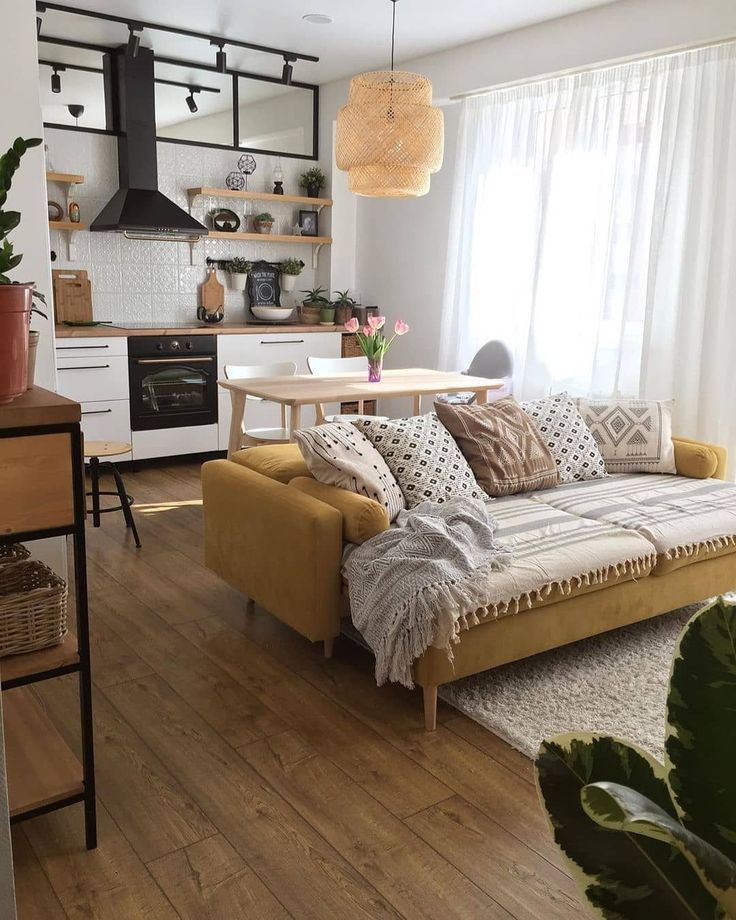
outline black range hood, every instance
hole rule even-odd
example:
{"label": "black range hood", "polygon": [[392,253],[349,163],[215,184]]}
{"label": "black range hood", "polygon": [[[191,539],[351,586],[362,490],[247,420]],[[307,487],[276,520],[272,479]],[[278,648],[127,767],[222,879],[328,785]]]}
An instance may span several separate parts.
{"label": "black range hood", "polygon": [[118,132],[119,189],[90,225],[90,231],[120,232],[131,238],[194,242],[208,233],[207,228],[158,190],[155,107],[154,56],[150,49],[140,47],[135,58],[127,55],[125,45],[105,55],[104,65],[107,123]]}

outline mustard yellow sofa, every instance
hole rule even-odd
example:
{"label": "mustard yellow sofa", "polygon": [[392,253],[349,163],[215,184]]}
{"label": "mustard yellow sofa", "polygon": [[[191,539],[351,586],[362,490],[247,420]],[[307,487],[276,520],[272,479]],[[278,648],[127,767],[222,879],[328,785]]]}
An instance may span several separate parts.
{"label": "mustard yellow sofa", "polygon": [[[322,641],[328,658],[341,627],[341,617],[349,614],[349,605],[341,574],[341,560],[345,543],[360,543],[390,526],[384,508],[370,499],[317,482],[311,476],[295,444],[245,449],[226,460],[209,461],[202,468],[206,565],[237,590],[312,641]],[[566,594],[554,591],[520,612],[485,620],[462,634],[451,663],[444,651],[432,647],[414,664],[413,680],[423,688],[426,727],[431,731],[435,726],[438,685],[678,608],[736,588],[736,548],[731,545],[716,549],[703,548],[689,556],[637,577],[623,575],[598,584],[583,585]],[[678,474],[695,478],[725,478],[726,452],[722,448],[682,438],[674,441]]]}

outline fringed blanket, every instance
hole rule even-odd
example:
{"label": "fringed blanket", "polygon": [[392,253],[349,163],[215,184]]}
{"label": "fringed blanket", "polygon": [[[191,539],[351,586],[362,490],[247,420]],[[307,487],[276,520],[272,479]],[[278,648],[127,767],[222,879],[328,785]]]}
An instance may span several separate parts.
{"label": "fringed blanket", "polygon": [[457,498],[442,504],[425,502],[399,515],[396,526],[351,549],[344,564],[343,573],[348,582],[353,622],[375,654],[377,684],[392,680],[413,688],[412,665],[430,646],[446,649],[451,658],[451,643],[457,640],[460,630],[469,626],[466,618],[488,602],[492,573],[510,564],[511,554],[495,538],[495,522],[482,502],[464,498]]}

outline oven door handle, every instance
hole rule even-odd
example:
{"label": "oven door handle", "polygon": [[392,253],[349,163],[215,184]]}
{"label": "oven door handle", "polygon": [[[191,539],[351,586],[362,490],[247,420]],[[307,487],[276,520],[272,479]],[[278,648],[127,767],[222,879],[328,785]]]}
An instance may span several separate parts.
{"label": "oven door handle", "polygon": [[158,358],[146,359],[134,359],[134,363],[141,365],[146,365],[172,363],[184,364],[191,363],[210,363],[215,361],[215,356],[209,357]]}

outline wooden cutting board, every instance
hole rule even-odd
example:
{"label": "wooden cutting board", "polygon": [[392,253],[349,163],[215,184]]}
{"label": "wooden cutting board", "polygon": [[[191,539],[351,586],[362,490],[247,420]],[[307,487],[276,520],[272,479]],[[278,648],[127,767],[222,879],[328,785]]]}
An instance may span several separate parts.
{"label": "wooden cutting board", "polygon": [[55,320],[57,324],[68,321],[79,322],[93,322],[93,315],[91,285],[85,270],[57,269],[52,271]]}
{"label": "wooden cutting board", "polygon": [[224,286],[218,281],[215,268],[210,265],[207,278],[200,287],[200,302],[202,307],[209,313],[213,313],[224,309]]}

